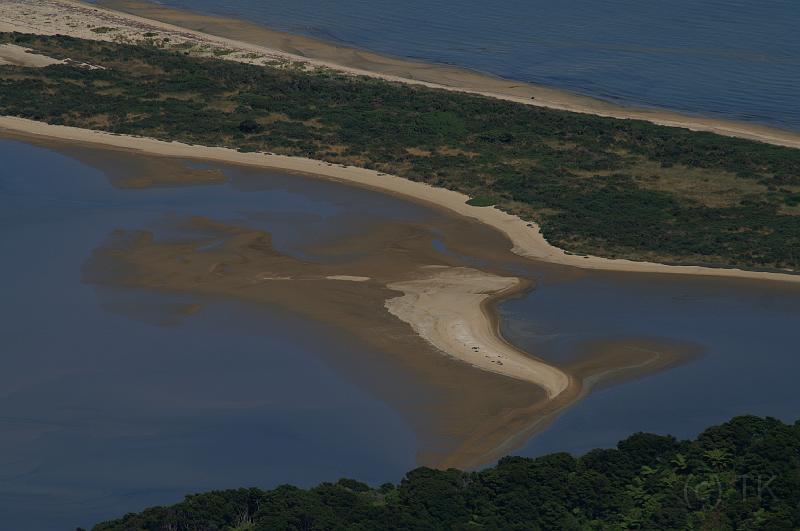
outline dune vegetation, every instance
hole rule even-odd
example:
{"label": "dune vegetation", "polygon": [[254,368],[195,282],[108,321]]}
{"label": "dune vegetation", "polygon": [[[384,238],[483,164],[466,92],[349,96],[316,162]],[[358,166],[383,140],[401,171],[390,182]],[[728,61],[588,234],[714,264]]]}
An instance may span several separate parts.
{"label": "dune vegetation", "polygon": [[672,437],[638,433],[621,442],[613,449],[597,449],[577,458],[563,452],[533,459],[517,457],[503,458],[496,466],[477,472],[420,468],[408,473],[399,484],[388,483],[376,488],[348,478],[304,490],[286,485],[267,491],[255,488],[221,491],[192,495],[177,505],[152,508],[95,526],[95,531],[150,531],[175,530],[218,531],[302,530],[447,529],[566,530],[672,529],[755,530],[791,530],[800,527],[800,424],[788,425],[772,418],[738,417],[725,424],[710,428],[691,441],[679,441]]}
{"label": "dune vegetation", "polygon": [[550,242],[574,253],[666,262],[797,270],[800,260],[800,150],[630,120],[622,120],[548,109],[484,97],[348,75],[283,61],[264,67],[193,55],[190,51],[156,41],[144,46],[52,36],[0,33],[0,43],[14,43],[68,62],[37,69],[8,65],[0,66],[0,113],[58,124],[206,145],[299,156],[373,169],[464,192],[479,206],[495,206],[538,223]]}

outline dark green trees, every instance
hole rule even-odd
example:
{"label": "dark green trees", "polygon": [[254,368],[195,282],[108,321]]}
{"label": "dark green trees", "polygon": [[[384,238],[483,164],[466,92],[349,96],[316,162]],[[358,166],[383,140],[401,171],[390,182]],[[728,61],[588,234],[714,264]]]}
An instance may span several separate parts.
{"label": "dark green trees", "polygon": [[422,468],[409,472],[399,485],[386,484],[375,490],[354,480],[326,483],[306,491],[285,485],[274,490],[244,489],[189,496],[176,506],[154,508],[97,526],[96,531],[164,531],[173,529],[212,530],[325,530],[424,529],[595,530],[650,529],[788,530],[800,527],[800,425],[787,425],[775,419],[747,416],[707,430],[693,441],[678,441],[671,437],[639,433],[619,443],[615,449],[599,449],[577,458],[563,453],[535,458],[507,457],[493,467],[478,472],[442,471]]}

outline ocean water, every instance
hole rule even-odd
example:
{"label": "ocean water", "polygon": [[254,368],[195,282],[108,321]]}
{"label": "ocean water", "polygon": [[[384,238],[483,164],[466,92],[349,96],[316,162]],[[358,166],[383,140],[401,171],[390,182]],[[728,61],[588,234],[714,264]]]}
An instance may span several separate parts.
{"label": "ocean water", "polygon": [[[0,138],[0,274],[4,280],[0,309],[0,512],[3,529],[45,531],[85,526],[151,505],[177,503],[186,493],[246,486],[270,487],[286,482],[304,486],[348,476],[374,484],[397,480],[416,464],[417,440],[399,413],[363,389],[338,359],[351,359],[354,350],[376,361],[382,357],[332,328],[265,307],[179,295],[93,286],[82,283],[82,266],[113,229],[165,228],[186,216],[203,215],[269,229],[279,250],[303,258],[305,247],[382,219],[424,221],[442,214],[389,196],[325,181],[264,171],[225,168],[232,181],[228,185],[127,190],[115,189],[101,172],[63,153]],[[568,411],[517,453],[531,456],[553,451],[581,452],[596,446],[610,446],[637,430],[688,436],[737,414],[753,413],[795,420],[800,409],[795,380],[799,368],[800,289],[774,284],[597,273],[564,279],[557,268],[533,265],[512,271],[537,280],[536,290],[500,305],[502,330],[513,343],[547,359],[560,360],[591,352],[590,341],[635,337],[687,341],[704,347],[706,355],[688,365],[596,392]],[[425,399],[416,383],[395,374],[391,383]],[[170,309],[201,303],[201,313],[187,317]],[[450,252],[441,242],[433,243],[437,251]]]}
{"label": "ocean water", "polygon": [[402,57],[461,66],[510,78],[569,90],[623,104],[671,109],[691,113],[761,123],[800,132],[800,37],[800,4],[795,0],[675,0],[667,3],[654,0],[567,0],[559,3],[545,0],[508,0],[500,3],[481,0],[410,0],[403,2],[380,0],[303,0],[159,0],[167,6],[237,17],[278,29]]}

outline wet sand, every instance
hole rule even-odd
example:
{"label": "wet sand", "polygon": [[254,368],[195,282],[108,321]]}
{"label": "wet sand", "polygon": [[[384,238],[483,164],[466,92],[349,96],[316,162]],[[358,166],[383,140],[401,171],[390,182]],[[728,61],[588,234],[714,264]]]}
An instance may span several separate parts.
{"label": "wet sand", "polygon": [[[84,279],[91,284],[162,290],[231,298],[269,305],[337,326],[353,338],[377,348],[400,366],[396,370],[414,373],[413,379],[446,395],[442,400],[430,402],[430,411],[402,407],[420,440],[419,463],[440,467],[445,462],[467,467],[482,464],[500,456],[494,451],[520,423],[531,423],[531,403],[542,409],[552,401],[535,380],[513,371],[494,371],[496,376],[469,366],[459,349],[443,350],[440,334],[417,335],[413,318],[409,325],[382,309],[386,301],[396,297],[391,281],[420,275],[420,264],[433,264],[445,271],[452,271],[457,261],[439,257],[432,249],[430,228],[399,225],[380,226],[364,235],[344,242],[340,251],[335,244],[316,250],[317,254],[348,257],[355,247],[363,258],[345,262],[311,263],[280,254],[272,248],[268,233],[225,224],[201,217],[181,222],[178,229],[206,235],[195,240],[160,242],[152,232],[115,231],[84,267]],[[466,328],[489,326],[482,308],[463,306]],[[445,303],[461,296],[458,290],[440,290],[432,297]],[[523,367],[547,365],[535,358],[519,356]],[[499,414],[518,419],[516,423],[493,426]],[[351,360],[351,370],[362,372],[370,365],[362,360]],[[475,283],[493,275],[471,270]],[[465,447],[464,440],[479,432],[483,435]],[[390,402],[408,405],[408,400],[396,395]],[[502,342],[499,356],[513,348]],[[481,345],[486,352],[497,344]],[[572,385],[576,397],[579,384]],[[446,226],[437,229],[453,233]]]}
{"label": "wet sand", "polygon": [[554,366],[533,358],[517,350],[502,339],[493,323],[487,315],[484,303],[492,297],[499,299],[506,293],[515,293],[523,282],[518,278],[489,275],[473,269],[426,266],[415,279],[387,284],[390,289],[401,291],[404,295],[387,300],[385,305],[389,312],[409,324],[421,336],[444,353],[457,353],[457,359],[482,370],[495,373],[530,382],[544,389],[549,400],[553,400],[567,390],[571,384],[569,375]]}
{"label": "wet sand", "polygon": [[[401,413],[419,439],[418,463],[433,466],[473,467],[488,463],[524,444],[530,436],[548,425],[559,413],[588,392],[583,379],[618,373],[633,365],[642,369],[621,379],[638,376],[689,360],[688,350],[666,344],[654,347],[663,363],[657,363],[633,349],[615,348],[613,358],[600,354],[590,367],[562,367],[547,363],[508,344],[499,333],[495,304],[532,287],[530,280],[517,278],[496,267],[473,268],[464,258],[488,261],[528,262],[510,252],[510,243],[480,222],[445,215],[433,223],[375,223],[353,235],[309,248],[321,261],[302,260],[276,251],[267,232],[201,217],[173,221],[178,233],[196,236],[180,239],[146,231],[109,229],[109,240],[94,252],[84,265],[84,281],[94,285],[165,291],[233,299],[272,307],[333,325],[355,341],[362,342],[385,354],[385,359],[331,359],[362,386]],[[175,172],[186,161],[51,142],[50,146],[103,170],[112,184],[125,188],[125,182],[108,161],[117,156],[122,175],[134,168],[141,181],[160,186],[159,175],[170,185],[207,184],[194,166]],[[425,320],[413,315],[400,319],[386,310],[387,301],[404,297],[420,284],[429,291],[424,305],[412,305],[412,311],[450,310],[442,319],[444,326],[425,331]],[[454,321],[472,338],[468,344],[454,344],[451,326]],[[182,319],[202,313],[201,306],[181,309]],[[439,253],[432,242],[440,239],[452,253]],[[474,347],[490,358],[469,359]],[[415,390],[391,383],[399,381],[414,382]]]}
{"label": "wet sand", "polygon": [[[92,259],[87,278],[90,282],[222,296],[272,305],[347,329],[352,335],[413,368],[417,376],[450,396],[441,410],[410,414],[421,441],[420,463],[435,466],[471,467],[487,463],[519,447],[601,380],[623,381],[691,359],[693,350],[671,346],[654,349],[617,349],[570,368],[549,364],[512,347],[500,336],[494,304],[527,288],[528,284],[504,271],[473,267],[460,258],[530,264],[513,238],[505,239],[492,228],[511,236],[505,224],[493,222],[492,215],[524,225],[527,233],[533,232],[525,223],[497,210],[468,206],[461,194],[365,170],[333,166],[316,161],[163,142],[49,125],[9,118],[0,118],[0,125],[9,124],[16,133],[43,143],[53,138],[74,138],[81,147],[110,144],[116,148],[99,156],[97,166],[105,169],[112,183],[127,185],[109,162],[115,156],[141,158],[141,154],[161,154],[149,162],[119,164],[130,179],[157,187],[162,175],[166,185],[215,184],[207,178],[209,170],[190,169],[175,172],[176,156],[292,170],[313,175],[319,174],[420,200],[459,215],[464,208],[466,217],[452,216],[447,227],[408,225],[376,228],[356,239],[332,243],[315,250],[316,255],[367,255],[360,261],[329,266],[304,262],[275,252],[267,234],[242,227],[229,227],[209,219],[192,219],[190,227],[213,233],[212,239],[171,244],[158,244],[151,233],[120,233]],[[433,230],[439,234],[453,255],[435,252]],[[799,280],[792,276],[763,273],[739,272],[765,278]],[[219,242],[221,236],[229,242],[211,251],[202,248]],[[708,269],[708,274],[735,271]],[[84,163],[94,158],[84,153]],[[440,195],[446,200],[430,201]]]}
{"label": "wet sand", "polygon": [[[350,360],[350,371],[361,372],[368,388],[402,412],[420,440],[419,463],[431,466],[468,468],[486,464],[519,447],[600,381],[622,381],[691,360],[692,349],[654,342],[647,353],[621,341],[589,360],[564,369],[517,350],[499,337],[493,304],[511,294],[505,281],[499,291],[479,287],[485,279],[504,278],[458,265],[460,260],[436,253],[430,244],[433,237],[428,228],[389,224],[344,242],[340,253],[335,244],[326,247],[324,253],[346,257],[355,246],[363,256],[353,261],[318,264],[301,261],[275,252],[266,233],[195,217],[180,227],[207,234],[197,240],[159,242],[151,232],[117,231],[86,263],[83,279],[92,284],[163,290],[230,298],[269,305],[337,326],[352,338],[378,348],[392,363],[391,378],[410,373],[411,379],[441,398],[412,405],[406,395],[411,389],[387,389],[387,382],[371,373],[369,360]],[[467,272],[472,282],[452,288],[432,291],[423,310],[449,309],[443,320],[447,325],[457,320],[475,340],[469,344],[508,362],[506,370],[462,357],[464,349],[454,343],[449,329],[429,331],[415,314],[399,320],[381,308],[397,296],[397,283],[404,289],[418,280],[392,280],[425,277],[427,286],[440,286],[448,275],[462,278]],[[449,245],[460,251],[459,240],[469,237],[474,240],[474,226],[437,225],[437,232],[445,233]],[[474,289],[491,292],[492,298],[474,300]],[[339,281],[340,277],[370,278],[362,281]],[[494,255],[503,252],[486,241]],[[456,300],[461,304],[460,311],[449,305]],[[525,285],[515,281],[512,290]],[[431,277],[430,268],[440,270]]]}
{"label": "wet sand", "polygon": [[[531,105],[625,119],[639,119],[658,124],[711,132],[792,147],[800,147],[800,134],[760,125],[687,115],[665,110],[631,108],[564,91],[506,79],[446,65],[431,64],[389,57],[366,51],[273,30],[237,19],[205,15],[169,8],[158,4],[136,0],[101,0],[96,6],[70,0],[8,0],[0,11],[0,31],[15,31],[50,34],[59,33],[83,38],[105,40],[122,39],[126,41],[137,42],[168,37],[173,44],[190,42],[198,45],[194,52],[236,61],[264,64],[273,61],[293,61],[383,79],[484,95]],[[91,31],[99,27],[114,29],[103,33]]]}

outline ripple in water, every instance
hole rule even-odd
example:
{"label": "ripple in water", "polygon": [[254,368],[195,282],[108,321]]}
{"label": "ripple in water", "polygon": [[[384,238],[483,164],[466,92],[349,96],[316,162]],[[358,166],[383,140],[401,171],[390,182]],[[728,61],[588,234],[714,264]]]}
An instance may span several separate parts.
{"label": "ripple in water", "polygon": [[800,82],[800,41],[795,34],[800,18],[800,5],[794,0],[723,0],[658,2],[573,0],[556,4],[542,0],[513,0],[500,3],[471,0],[389,2],[378,0],[307,1],[219,0],[163,0],[164,5],[238,17],[282,30],[335,41],[393,55],[459,65],[515,79],[549,85],[623,103],[668,108],[693,113],[762,123],[800,131],[800,106],[797,101],[797,87]]}

